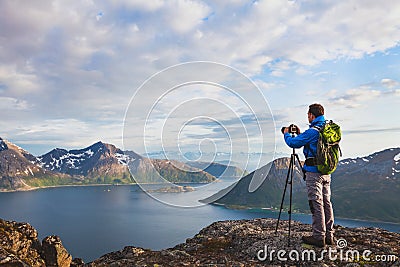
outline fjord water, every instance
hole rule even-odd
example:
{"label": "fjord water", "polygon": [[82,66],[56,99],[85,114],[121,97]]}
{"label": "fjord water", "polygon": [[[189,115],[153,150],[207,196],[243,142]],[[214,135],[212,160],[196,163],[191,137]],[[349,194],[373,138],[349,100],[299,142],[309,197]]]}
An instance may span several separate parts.
{"label": "fjord water", "polygon": [[[0,193],[0,218],[22,222],[28,222],[38,230],[40,240],[49,235],[59,235],[64,245],[73,256],[82,258],[87,262],[109,252],[119,250],[125,246],[130,245],[157,250],[174,246],[197,234],[202,228],[216,221],[233,219],[270,218],[277,218],[277,213],[269,210],[232,210],[218,206],[210,205],[194,208],[178,208],[161,203],[155,200],[142,191],[138,185],[130,186],[95,186],[50,188],[24,192]],[[400,232],[400,225],[396,224],[382,223],[337,219],[336,223],[344,226],[353,227],[369,226],[382,228],[395,232]],[[307,223],[311,223],[311,216],[304,214],[293,214],[293,219]],[[161,194],[167,194],[171,197],[181,197],[183,193],[157,193]],[[287,219],[287,214],[283,213],[282,219]]]}

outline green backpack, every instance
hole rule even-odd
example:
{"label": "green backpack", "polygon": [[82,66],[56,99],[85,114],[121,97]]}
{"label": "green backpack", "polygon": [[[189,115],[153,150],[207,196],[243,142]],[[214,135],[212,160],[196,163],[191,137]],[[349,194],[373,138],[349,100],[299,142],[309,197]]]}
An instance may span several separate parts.
{"label": "green backpack", "polygon": [[341,157],[342,155],[339,145],[341,138],[341,133],[340,126],[331,120],[326,122],[323,128],[315,127],[319,132],[319,137],[318,141],[317,148],[316,162],[318,170],[321,174],[331,174],[336,170],[339,159],[339,153]]}

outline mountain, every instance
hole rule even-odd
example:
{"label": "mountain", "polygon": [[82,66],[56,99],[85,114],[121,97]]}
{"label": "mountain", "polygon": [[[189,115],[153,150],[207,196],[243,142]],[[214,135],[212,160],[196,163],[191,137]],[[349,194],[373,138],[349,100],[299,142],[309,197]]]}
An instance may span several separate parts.
{"label": "mountain", "polygon": [[158,178],[160,176],[173,183],[187,182],[198,183],[207,183],[216,180],[216,177],[200,169],[192,167],[184,163],[175,160],[157,159],[152,159],[141,156],[131,151],[125,151],[125,155],[130,169],[135,178],[135,180],[141,183],[146,183],[161,182]]}
{"label": "mountain", "polygon": [[210,174],[218,178],[240,178],[249,173],[246,172],[239,168],[234,166],[230,166],[223,164],[215,162],[207,163],[209,162],[186,162],[187,165],[200,169],[201,169]]}
{"label": "mountain", "polygon": [[279,156],[283,156],[282,153],[278,153],[242,152],[233,154],[229,152],[185,152],[182,156],[182,153],[178,151],[152,151],[143,155],[149,158],[160,159],[169,159],[176,160],[184,162],[191,161],[210,162],[219,163],[225,165],[238,167],[240,169],[247,171],[252,171],[260,167],[259,162],[261,158],[271,158]]}
{"label": "mountain", "polygon": [[67,184],[73,182],[73,179],[67,175],[62,174],[47,170],[41,167],[37,158],[25,150],[6,140],[0,138],[0,190],[25,190],[35,188],[39,182],[47,182],[51,183],[51,181],[61,184]]}
{"label": "mountain", "polygon": [[[181,162],[158,159],[151,159],[143,157],[132,151],[123,151],[110,144],[106,144],[101,142],[98,142],[86,148],[78,150],[55,149],[46,154],[39,157],[38,159],[42,166],[49,170],[56,171],[74,176],[80,176],[85,177],[85,183],[128,183],[137,182],[150,183],[159,181],[155,178],[159,174],[167,180],[174,183],[185,182],[210,182],[216,179],[216,178],[201,170],[188,166]],[[133,176],[129,173],[129,167]]]}
{"label": "mountain", "polygon": [[[365,157],[352,159],[345,159],[340,161],[336,171],[332,175],[332,200],[336,217],[392,222],[400,223],[400,204],[398,200],[400,193],[400,148],[390,148]],[[204,201],[215,200],[214,203],[223,204],[229,207],[246,207],[279,209],[289,163],[289,158],[281,158],[273,161],[270,171],[262,185],[254,192],[248,193],[248,187],[254,172],[244,177],[232,186],[217,193]],[[293,202],[294,210],[302,212],[309,212],[305,183],[299,170],[296,169],[294,178],[293,191]],[[268,164],[261,169],[267,170]],[[288,191],[285,200],[289,200]]]}
{"label": "mountain", "polygon": [[332,176],[332,196],[335,212],[342,217],[363,219],[368,220],[377,220],[395,222],[400,223],[400,204],[399,200],[400,192],[400,148],[390,148],[364,157],[352,159],[347,159],[340,161],[339,166]]}
{"label": "mountain", "polygon": [[[229,207],[246,207],[269,208],[279,208],[285,183],[290,160],[289,158],[279,158],[259,169],[264,174],[269,170],[268,174],[260,187],[255,191],[251,193],[248,190],[250,182],[252,179],[255,171],[247,175],[234,184],[227,188],[202,201],[208,203],[212,201],[216,204],[223,204]],[[309,206],[304,206],[302,202],[306,202],[306,195],[304,194],[305,184],[302,177],[302,172],[298,166],[296,166],[294,171],[293,180],[293,210],[300,211]],[[289,195],[287,191],[287,195],[285,204],[288,206]]]}
{"label": "mountain", "polygon": [[[145,183],[160,182],[154,178],[159,174],[167,180],[174,183],[190,182],[197,183],[208,183],[217,179],[208,173],[199,169],[189,166],[181,162],[157,159],[150,159],[141,156],[132,151],[123,151],[110,144],[98,142],[88,147],[82,149],[70,150],[59,148],[54,149],[42,156],[36,157],[19,147],[6,140],[0,139],[0,191],[21,190],[26,190],[48,186],[71,185],[106,184],[130,184],[139,181]],[[134,174],[133,178],[129,170]]]}
{"label": "mountain", "polygon": [[40,165],[48,170],[54,171],[70,175],[74,177],[80,177],[84,178],[82,182],[87,184],[88,183],[131,183],[132,181],[126,162],[127,158],[122,150],[118,149],[114,145],[98,142],[86,148],[75,150],[68,150],[57,148],[37,158],[40,163]]}

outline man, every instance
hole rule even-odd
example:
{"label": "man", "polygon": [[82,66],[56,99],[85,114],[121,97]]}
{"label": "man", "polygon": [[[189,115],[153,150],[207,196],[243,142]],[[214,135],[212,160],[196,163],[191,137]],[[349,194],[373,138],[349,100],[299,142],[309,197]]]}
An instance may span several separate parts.
{"label": "man", "polygon": [[303,169],[305,173],[305,177],[308,194],[309,205],[312,215],[312,228],[313,232],[312,236],[303,236],[302,239],[304,243],[324,248],[325,244],[332,245],[334,244],[334,231],[333,226],[334,222],[334,218],[332,206],[330,199],[331,193],[330,185],[331,179],[331,175],[322,175],[318,170],[314,161],[317,151],[317,146],[319,135],[319,130],[325,125],[324,110],[323,106],[319,104],[311,104],[307,114],[310,125],[309,129],[302,133],[298,130],[299,134],[293,138],[289,132],[288,127],[284,129],[284,139],[287,145],[292,148],[297,148],[304,147],[303,152],[306,159]]}

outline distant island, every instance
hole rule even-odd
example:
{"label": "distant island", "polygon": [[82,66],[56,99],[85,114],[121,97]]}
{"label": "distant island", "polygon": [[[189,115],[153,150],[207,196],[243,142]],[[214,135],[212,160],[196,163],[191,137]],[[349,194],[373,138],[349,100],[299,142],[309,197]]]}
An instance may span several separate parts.
{"label": "distant island", "polygon": [[157,189],[147,190],[147,192],[151,192],[168,193],[175,193],[188,192],[192,192],[196,190],[193,187],[189,186],[169,186],[167,187],[162,187]]}

